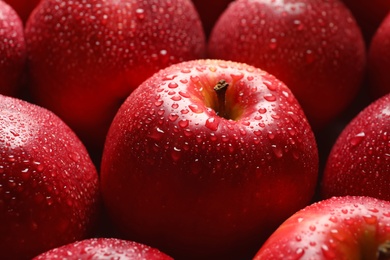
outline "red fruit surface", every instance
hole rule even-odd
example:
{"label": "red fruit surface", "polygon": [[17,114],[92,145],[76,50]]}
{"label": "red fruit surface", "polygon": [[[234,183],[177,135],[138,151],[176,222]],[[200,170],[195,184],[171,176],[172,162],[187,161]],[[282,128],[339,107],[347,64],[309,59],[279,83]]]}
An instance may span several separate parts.
{"label": "red fruit surface", "polygon": [[362,195],[374,197],[381,199],[390,200],[390,140],[389,136],[390,130],[390,93],[371,104],[358,114],[344,129],[339,136],[330,153],[328,159],[322,179],[322,197],[327,198],[332,196],[351,195]]}
{"label": "red fruit surface", "polygon": [[90,234],[97,213],[99,192],[97,172],[84,146],[69,127],[64,124],[56,115],[45,109],[18,99],[0,95],[0,242],[0,259],[28,259],[52,248],[84,238]]}
{"label": "red fruit surface", "polygon": [[216,22],[220,15],[224,12],[227,7],[229,3],[233,2],[233,0],[215,0],[211,1],[199,0],[192,0],[198,12],[201,19],[204,30],[205,30],[206,36],[209,36]]}
{"label": "red fruit surface", "polygon": [[342,0],[345,4],[351,11],[355,18],[362,32],[367,43],[369,44],[371,40],[377,29],[382,22],[385,17],[390,11],[390,1],[386,0]]}
{"label": "red fruit surface", "polygon": [[360,30],[348,9],[339,0],[288,0],[284,1],[262,0],[255,1],[249,0],[237,0],[231,4],[221,16],[214,28],[210,38],[208,49],[210,57],[214,58],[244,62],[265,70],[284,82],[292,91],[302,106],[309,121],[315,129],[322,128],[343,111],[355,97],[361,83],[365,66],[365,46]]}
{"label": "red fruit surface", "polygon": [[388,249],[390,240],[390,202],[369,197],[359,197],[347,196],[345,197],[335,197],[315,203],[297,212],[284,222],[270,237],[253,259],[256,260],[276,260],[307,259],[324,260],[335,259],[340,260],[363,259],[388,259],[389,255]]}
{"label": "red fruit surface", "polygon": [[39,0],[2,0],[12,6],[15,11],[16,11],[23,22],[24,23],[26,22],[29,16],[33,10],[38,4],[41,1]]}
{"label": "red fruit surface", "polygon": [[138,260],[170,260],[174,259],[156,249],[136,242],[123,240],[115,238],[91,238],[66,245],[50,250],[32,259],[35,260],[53,260],[58,259],[62,260],[65,259],[69,260],[73,259],[76,260],[99,259],[115,259]]}
{"label": "red fruit surface", "polygon": [[[146,81],[131,94],[119,110],[111,126],[106,140],[101,167],[101,184],[103,199],[109,215],[126,238],[157,247],[177,259],[238,259],[253,256],[261,242],[287,217],[310,202],[315,190],[318,170],[318,155],[314,136],[300,106],[288,88],[280,81],[265,72],[245,64],[218,60],[197,60],[177,64],[159,72]],[[221,85],[222,79],[228,84],[224,101],[217,96],[213,86]]]}
{"label": "red fruit surface", "polygon": [[12,96],[17,96],[19,93],[26,62],[26,47],[23,24],[14,9],[2,1],[0,1],[0,78],[0,94]]}
{"label": "red fruit surface", "polygon": [[390,13],[381,24],[372,39],[368,55],[368,65],[370,85],[370,89],[373,95],[378,98],[390,92],[390,75],[389,71],[390,65]]}
{"label": "red fruit surface", "polygon": [[31,91],[35,102],[53,111],[72,127],[88,147],[102,147],[110,123],[120,105],[133,89],[159,69],[180,61],[203,57],[205,48],[205,39],[198,14],[190,0],[107,0],[48,0],[42,2],[31,15],[26,26],[26,38],[28,45],[31,82]]}

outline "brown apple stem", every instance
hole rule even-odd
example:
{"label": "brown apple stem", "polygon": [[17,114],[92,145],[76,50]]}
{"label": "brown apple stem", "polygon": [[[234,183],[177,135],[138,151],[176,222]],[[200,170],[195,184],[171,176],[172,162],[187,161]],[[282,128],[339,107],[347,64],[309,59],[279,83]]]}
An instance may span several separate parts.
{"label": "brown apple stem", "polygon": [[216,109],[217,114],[222,117],[227,118],[228,118],[228,114],[226,110],[226,100],[225,95],[226,97],[226,91],[229,85],[226,81],[222,79],[215,85],[214,89],[217,94],[218,101],[218,105]]}
{"label": "brown apple stem", "polygon": [[386,241],[378,247],[378,253],[377,251],[378,258],[376,259],[381,260],[390,260],[390,241]]}

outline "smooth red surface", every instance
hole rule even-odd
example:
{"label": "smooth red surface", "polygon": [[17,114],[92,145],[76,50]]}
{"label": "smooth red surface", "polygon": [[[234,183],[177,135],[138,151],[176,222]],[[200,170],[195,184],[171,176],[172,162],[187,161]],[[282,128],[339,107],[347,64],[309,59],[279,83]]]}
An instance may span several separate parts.
{"label": "smooth red surface", "polygon": [[208,49],[210,57],[247,63],[267,71],[283,81],[292,91],[302,106],[313,128],[320,129],[329,123],[344,111],[354,98],[359,89],[364,72],[366,60],[365,46],[360,30],[348,9],[339,0],[287,0],[283,1],[261,0],[256,1],[246,0],[238,0],[229,5],[228,9],[223,13],[213,30],[210,39]]}
{"label": "smooth red surface", "polygon": [[253,259],[256,260],[267,260],[271,259],[275,260],[302,259],[324,260],[335,259],[340,260],[363,259],[380,259],[377,254],[380,246],[390,241],[390,202],[367,197],[359,197],[347,196],[345,197],[334,197],[311,205],[297,212],[284,222],[270,237]]}
{"label": "smooth red surface", "polygon": [[72,130],[50,111],[20,100],[0,95],[0,242],[0,258],[7,259],[28,259],[49,249],[81,239],[91,235],[99,204],[99,189],[97,172],[85,148]]}
{"label": "smooth red surface", "polygon": [[354,118],[344,129],[336,141],[328,158],[322,181],[322,197],[327,198],[332,196],[351,195],[362,195],[375,197],[381,199],[390,200],[390,192],[389,188],[390,182],[390,140],[389,136],[390,128],[390,95],[388,94],[367,107]]}
{"label": "smooth red surface", "polygon": [[205,38],[199,18],[190,0],[159,0],[145,1],[127,0],[91,1],[93,2],[78,0],[48,0],[39,5],[26,24],[26,37],[29,53],[28,58],[33,101],[53,111],[72,127],[89,148],[101,149],[110,123],[120,105],[135,88],[147,78],[160,69],[177,62],[203,57],[205,49]]}
{"label": "smooth red surface", "polygon": [[390,13],[385,19],[379,26],[378,30],[372,39],[368,55],[368,66],[370,85],[370,90],[373,95],[378,98],[386,94],[390,93],[390,75],[389,71],[390,65]]}
{"label": "smooth red surface", "polygon": [[61,247],[50,250],[32,259],[35,260],[53,260],[57,259],[61,260],[70,258],[82,260],[93,259],[117,259],[140,260],[172,260],[172,258],[156,249],[136,242],[123,240],[115,238],[92,238],[65,245]]}
{"label": "smooth red surface", "polygon": [[[318,154],[313,134],[299,104],[285,85],[265,72],[244,64],[213,60],[201,60],[178,64],[165,69],[146,81],[130,95],[116,115],[107,137],[101,165],[101,187],[106,208],[113,221],[125,237],[157,247],[176,259],[233,259],[250,257],[273,230],[287,217],[310,202],[315,190],[318,170]],[[213,88],[221,78],[229,84],[226,95],[226,106],[230,120],[217,115],[219,101]]]}

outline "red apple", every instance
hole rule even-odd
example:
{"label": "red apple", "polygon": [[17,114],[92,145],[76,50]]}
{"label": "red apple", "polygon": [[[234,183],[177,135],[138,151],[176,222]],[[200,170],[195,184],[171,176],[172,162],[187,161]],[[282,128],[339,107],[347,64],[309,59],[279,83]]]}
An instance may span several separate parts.
{"label": "red apple", "polygon": [[0,76],[0,94],[12,96],[18,96],[21,87],[22,81],[21,79],[24,74],[24,71],[26,63],[26,45],[24,35],[24,30],[23,25],[18,15],[13,8],[4,2],[0,1]]}
{"label": "red apple", "polygon": [[39,0],[2,0],[12,6],[14,9],[18,14],[24,23],[26,22],[29,16],[33,10],[38,4],[41,1]]}
{"label": "red apple", "polygon": [[154,75],[139,86],[128,98],[118,111],[111,126],[106,140],[101,167],[101,189],[107,212],[124,237],[156,247],[179,259],[242,259],[255,253],[259,242],[264,239],[287,217],[310,202],[316,187],[318,159],[316,143],[311,129],[301,108],[291,92],[284,84],[266,72],[246,64],[217,60],[195,60],[174,65]]}
{"label": "red apple", "polygon": [[142,244],[131,241],[128,241],[115,238],[91,238],[85,240],[79,241],[50,250],[32,259],[34,260],[77,259],[79,260],[86,259],[115,259],[138,260],[172,260],[174,259],[158,250]]}
{"label": "red apple", "polygon": [[227,7],[229,3],[233,2],[233,0],[215,0],[211,1],[199,0],[192,0],[198,12],[201,19],[204,30],[205,30],[206,36],[209,36],[216,22],[220,15],[224,12]]}
{"label": "red apple", "polygon": [[349,10],[339,0],[287,0],[283,1],[265,0],[237,0],[228,7],[217,22],[211,34],[208,48],[210,57],[214,58],[225,59],[247,63],[265,70],[284,82],[292,91],[302,106],[307,117],[315,130],[320,129],[326,125],[343,111],[355,97],[361,83],[365,66],[365,45],[359,28]]}
{"label": "red apple", "polygon": [[378,27],[385,17],[390,11],[390,1],[386,0],[342,0],[349,9],[350,9],[363,33],[365,40],[369,44]]}
{"label": "red apple", "polygon": [[364,195],[386,200],[390,200],[390,188],[389,190],[390,179],[390,93],[371,104],[362,111],[344,128],[333,147],[329,155],[321,182],[322,186],[321,192],[324,199],[332,196],[349,195]]}
{"label": "red apple", "polygon": [[71,129],[53,113],[45,109],[18,99],[0,95],[0,242],[0,258],[5,259],[28,259],[51,248],[78,240],[90,235],[97,216],[99,197],[98,176],[95,168],[84,146]]}
{"label": "red apple", "polygon": [[372,39],[368,55],[368,65],[370,85],[370,89],[374,96],[378,98],[390,92],[390,76],[389,72],[390,64],[390,13],[379,27]]}
{"label": "red apple", "polygon": [[302,259],[325,260],[335,259],[340,260],[363,259],[379,260],[390,259],[390,202],[369,197],[351,196],[344,197],[335,197],[315,203],[299,211],[286,220],[270,237],[253,259],[255,260]]}
{"label": "red apple", "polygon": [[205,39],[200,20],[195,8],[190,0],[154,0],[150,1],[130,0],[46,0],[37,6],[27,22],[26,31],[33,101],[53,111],[72,127],[88,147],[99,148],[103,146],[105,136],[112,119],[120,105],[133,89],[159,69],[180,61],[203,57],[205,46]]}

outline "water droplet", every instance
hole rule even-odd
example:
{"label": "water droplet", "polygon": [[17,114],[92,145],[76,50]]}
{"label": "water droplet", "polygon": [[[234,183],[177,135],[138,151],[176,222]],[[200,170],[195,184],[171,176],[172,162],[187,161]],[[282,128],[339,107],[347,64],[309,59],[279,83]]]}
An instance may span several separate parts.
{"label": "water droplet", "polygon": [[155,130],[148,136],[151,138],[158,141],[161,140],[161,139],[165,133],[163,130],[157,127],[158,128],[153,129]]}
{"label": "water droplet", "polygon": [[168,119],[172,122],[176,121],[177,120],[179,116],[175,113],[171,113],[168,117]]}
{"label": "water droplet", "polygon": [[365,134],[364,132],[360,132],[350,139],[350,143],[352,146],[356,146],[361,143],[364,139],[365,138]]}
{"label": "water droplet", "polygon": [[298,242],[302,241],[302,237],[299,235],[298,234],[295,238],[296,241]]}
{"label": "water droplet", "polygon": [[178,84],[174,82],[170,82],[168,85],[169,88],[173,89],[178,87]]}
{"label": "water droplet", "polygon": [[180,120],[179,122],[179,126],[183,128],[187,127],[189,125],[189,121],[185,119],[184,120]]}
{"label": "water droplet", "polygon": [[158,100],[154,103],[156,107],[158,107],[162,105],[163,104],[163,100]]}
{"label": "water droplet", "polygon": [[293,258],[294,260],[298,260],[305,254],[305,250],[302,248],[297,248],[297,250],[295,252],[295,256]]}
{"label": "water droplet", "polygon": [[75,162],[77,162],[75,163],[79,162],[80,158],[80,155],[76,152],[74,152],[76,151],[72,152],[68,154],[71,159]]}
{"label": "water droplet", "polygon": [[173,101],[180,101],[182,99],[181,96],[176,95],[171,98]]}
{"label": "water droplet", "polygon": [[257,111],[261,114],[265,114],[267,111],[267,109],[265,108],[261,108]]}
{"label": "water droplet", "polygon": [[264,99],[270,102],[272,102],[276,101],[276,97],[272,94],[265,94],[264,97]]}
{"label": "water droplet", "polygon": [[274,134],[271,132],[269,132],[268,135],[267,135],[270,140],[273,140],[275,138],[275,134]]}
{"label": "water droplet", "polygon": [[189,104],[189,107],[191,111],[198,114],[203,112],[203,109],[199,107],[199,106],[195,104],[191,104],[190,106]]}
{"label": "water droplet", "polygon": [[368,224],[372,225],[377,223],[377,217],[372,215],[365,215],[367,216],[363,216],[364,221]]}
{"label": "water droplet", "polygon": [[145,17],[145,14],[144,9],[140,8],[138,8],[135,10],[137,18],[142,19],[146,18]]}
{"label": "water droplet", "polygon": [[326,257],[324,258],[331,259],[336,259],[336,256],[334,252],[328,249],[330,248],[326,245],[322,245],[321,248],[321,250],[323,254]]}
{"label": "water droplet", "polygon": [[190,76],[190,80],[194,83],[198,83],[200,80],[201,79],[197,76]]}
{"label": "water droplet", "polygon": [[211,117],[207,119],[205,125],[208,128],[213,131],[216,131],[218,128],[219,124],[219,120],[215,120],[217,119],[213,117]]}
{"label": "water droplet", "polygon": [[182,97],[186,98],[190,98],[190,94],[186,93],[188,92],[180,91],[179,93]]}
{"label": "water droplet", "polygon": [[336,229],[331,229],[330,232],[331,236],[339,241],[344,241],[346,239],[345,235],[344,235],[341,233]]}
{"label": "water droplet", "polygon": [[277,146],[275,145],[270,146],[272,147],[273,152],[277,158],[281,158],[283,157],[283,153],[282,149],[281,149]]}
{"label": "water droplet", "polygon": [[239,73],[235,74],[231,74],[232,80],[234,81],[238,81],[244,77],[244,74],[242,73]]}
{"label": "water droplet", "polygon": [[174,104],[173,103],[171,107],[174,109],[177,109],[179,106],[179,104],[175,103]]}
{"label": "water droplet", "polygon": [[316,226],[312,225],[310,225],[309,228],[311,231],[315,231],[316,230]]}
{"label": "water droplet", "polygon": [[270,40],[269,47],[271,50],[275,50],[277,47],[277,40],[275,38],[271,38]]}
{"label": "water droplet", "polygon": [[300,20],[297,19],[293,21],[295,27],[298,31],[302,31],[304,28],[304,26]]}
{"label": "water droplet", "polygon": [[276,84],[272,84],[271,82],[267,80],[263,80],[263,84],[271,91],[275,91],[277,89],[277,85]]}
{"label": "water droplet", "polygon": [[172,159],[176,162],[180,159],[181,155],[181,149],[180,149],[176,147],[174,147],[171,153],[171,155]]}
{"label": "water droplet", "polygon": [[316,57],[312,50],[306,50],[305,55],[305,60],[307,64],[310,64],[314,62],[316,58]]}

